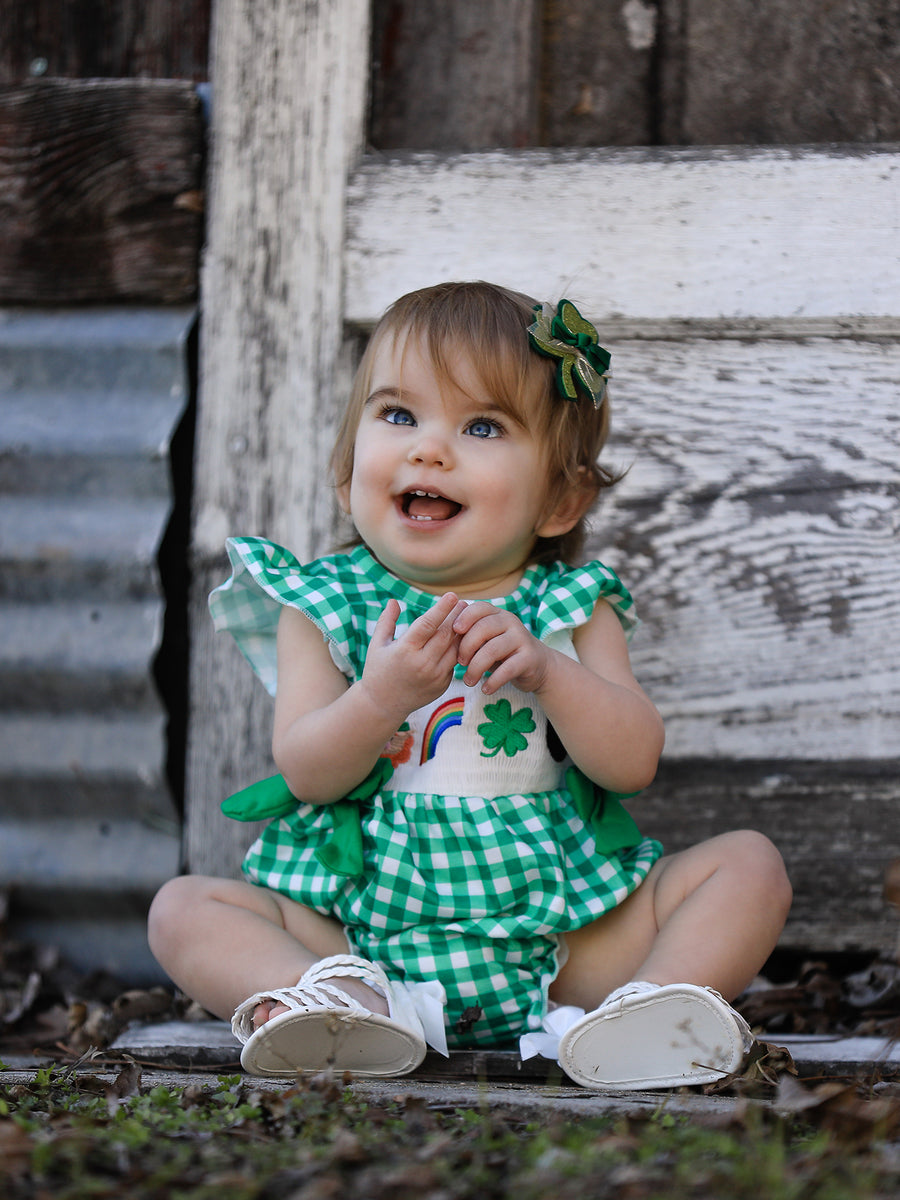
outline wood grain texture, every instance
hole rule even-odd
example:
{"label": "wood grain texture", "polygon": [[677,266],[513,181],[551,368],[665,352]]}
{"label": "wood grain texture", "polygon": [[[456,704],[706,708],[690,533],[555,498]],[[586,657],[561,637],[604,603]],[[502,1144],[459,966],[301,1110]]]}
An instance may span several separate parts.
{"label": "wood grain texture", "polygon": [[575,294],[593,316],[653,319],[786,319],[849,316],[896,316],[900,289],[900,154],[896,150],[708,149],[700,150],[643,150],[489,152],[447,156],[416,154],[366,160],[354,174],[349,198],[346,297],[347,318],[365,325],[403,292],[447,278],[486,278],[546,298]]}
{"label": "wood grain texture", "polygon": [[542,7],[542,33],[540,134],[538,144],[549,146],[622,146],[647,145],[656,142],[656,108],[655,99],[656,63],[660,53],[657,6],[644,0],[622,0],[615,4],[575,3],[570,0],[547,0]]}
{"label": "wood grain texture", "polygon": [[873,764],[750,763],[740,765],[700,760],[664,764],[655,783],[629,805],[643,831],[662,840],[668,853],[677,851],[701,840],[739,828],[756,828],[770,837],[782,852],[795,891],[792,911],[780,944],[782,948],[817,953],[856,951],[894,953],[900,938],[900,911],[885,900],[885,877],[891,863],[900,856],[898,761]]}
{"label": "wood grain texture", "polygon": [[533,145],[538,139],[539,15],[536,0],[461,0],[449,5],[442,0],[392,0],[373,5],[373,40],[372,103],[368,133],[373,146],[381,149],[426,148],[433,150],[469,150],[489,147]]}
{"label": "wood grain texture", "polygon": [[618,570],[633,591],[645,623],[633,642],[634,669],[666,717],[668,758],[858,760],[894,759],[900,747],[900,607],[896,598],[900,573],[900,340],[864,341],[812,338],[806,340],[610,342],[613,353],[613,439],[605,457],[609,465],[630,470],[595,515],[591,550]]}
{"label": "wood grain texture", "polygon": [[97,4],[95,0],[68,0],[63,5],[53,0],[3,0],[3,36],[0,40],[0,83],[20,83],[34,75],[74,78],[144,78],[206,80],[211,0],[118,0],[114,3]]}
{"label": "wood grain texture", "polygon": [[218,804],[232,790],[272,771],[268,755],[272,711],[247,668],[225,645],[213,647],[206,598],[210,586],[224,581],[223,542],[228,535],[261,533],[285,543],[304,559],[322,550],[332,540],[335,522],[332,496],[324,481],[336,424],[334,396],[342,345],[341,296],[345,185],[349,166],[361,147],[368,43],[368,7],[364,0],[320,0],[302,5],[283,0],[261,7],[248,0],[223,0],[216,10],[213,55],[216,98],[211,147],[210,219],[203,282],[205,301],[201,349],[192,566],[194,580],[191,619],[193,645],[192,716],[188,762],[188,860],[192,870],[220,869],[238,860],[248,831],[221,818]]}
{"label": "wood grain texture", "polygon": [[196,295],[202,216],[202,121],[198,99],[191,85],[176,82],[48,80],[0,90],[0,302],[57,305],[83,301],[184,303]]}
{"label": "wood grain texture", "polygon": [[900,139],[900,37],[900,8],[896,0],[849,0],[824,7],[819,0],[701,0],[668,0],[660,7],[663,25],[659,87],[660,141],[675,144],[745,144],[874,143]]}

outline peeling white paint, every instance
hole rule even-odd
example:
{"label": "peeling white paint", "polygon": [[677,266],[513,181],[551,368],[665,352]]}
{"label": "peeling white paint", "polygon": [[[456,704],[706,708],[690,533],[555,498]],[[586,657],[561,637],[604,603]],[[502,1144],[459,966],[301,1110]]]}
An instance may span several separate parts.
{"label": "peeling white paint", "polygon": [[[441,157],[426,153],[365,160],[351,177],[345,279],[345,315],[353,324],[369,324],[400,294],[442,279],[485,278],[540,296],[575,294],[594,319],[794,319],[896,317],[900,284],[900,210],[897,203],[900,156],[893,151],[739,147],[713,150],[701,148],[492,151]],[[577,214],[577,218],[535,220],[535,197],[540,195],[542,212]]]}

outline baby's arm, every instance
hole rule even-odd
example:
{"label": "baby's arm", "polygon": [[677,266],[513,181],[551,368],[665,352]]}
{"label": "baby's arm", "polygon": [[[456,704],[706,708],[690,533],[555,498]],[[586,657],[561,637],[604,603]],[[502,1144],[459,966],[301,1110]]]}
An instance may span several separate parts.
{"label": "baby's arm", "polygon": [[457,660],[458,638],[452,629],[453,621],[464,606],[449,592],[413,623],[401,638],[393,638],[400,606],[393,600],[389,601],[375,628],[361,679],[351,685],[334,664],[320,632],[300,611],[287,607],[282,611],[278,632],[278,681],[273,738],[273,757],[292,792],[300,800],[316,804],[336,801],[363,781],[388,741],[411,712],[441,695],[448,685]]}
{"label": "baby's arm", "polygon": [[481,601],[471,605],[455,619],[454,629],[460,636],[460,662],[467,666],[466,682],[474,685],[490,670],[491,676],[481,684],[488,695],[507,682],[536,695],[573,761],[594,781],[609,790],[624,793],[639,791],[653,780],[664,741],[661,717],[633,676],[621,624],[611,607],[601,599],[588,623],[575,631],[574,642],[580,662],[540,643],[516,616]]}

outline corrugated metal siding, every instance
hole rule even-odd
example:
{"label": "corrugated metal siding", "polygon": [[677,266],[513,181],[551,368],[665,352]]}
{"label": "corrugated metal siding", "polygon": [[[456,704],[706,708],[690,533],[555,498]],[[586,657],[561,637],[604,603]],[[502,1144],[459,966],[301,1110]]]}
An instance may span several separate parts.
{"label": "corrugated metal siding", "polygon": [[160,645],[164,607],[156,555],[173,506],[168,447],[188,400],[187,338],[194,318],[191,310],[125,310],[0,313],[0,886],[11,888],[13,933],[57,945],[80,967],[103,967],[138,982],[157,973],[146,946],[144,914],[155,888],[180,868],[180,821],[166,781],[166,714],[154,685],[153,664]]}

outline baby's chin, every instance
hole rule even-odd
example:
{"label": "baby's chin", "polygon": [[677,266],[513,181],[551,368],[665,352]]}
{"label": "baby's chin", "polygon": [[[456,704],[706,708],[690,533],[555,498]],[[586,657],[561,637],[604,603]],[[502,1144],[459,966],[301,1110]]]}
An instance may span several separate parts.
{"label": "baby's chin", "polygon": [[499,598],[512,592],[517,588],[532,559],[530,553],[522,563],[511,562],[474,565],[469,562],[450,562],[440,559],[436,546],[434,554],[429,554],[427,545],[421,547],[421,555],[407,557],[380,543],[378,538],[370,540],[360,534],[360,540],[379,563],[403,582],[423,592],[436,596],[452,591],[462,599],[470,600]]}

